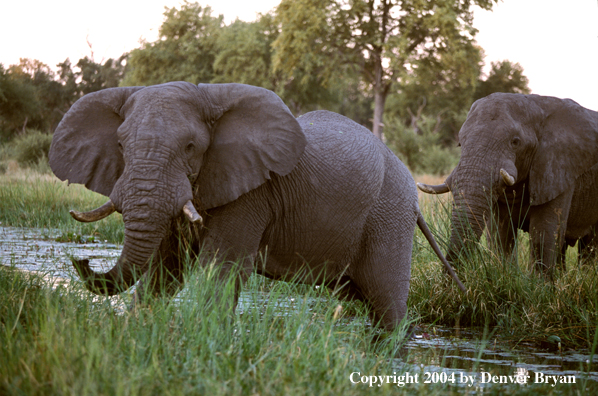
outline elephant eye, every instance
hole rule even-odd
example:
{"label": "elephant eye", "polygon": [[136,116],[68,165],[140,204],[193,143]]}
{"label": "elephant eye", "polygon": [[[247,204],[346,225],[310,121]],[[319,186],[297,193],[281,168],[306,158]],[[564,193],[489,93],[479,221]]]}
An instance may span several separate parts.
{"label": "elephant eye", "polygon": [[121,153],[123,152],[123,147],[121,142],[119,141],[118,143],[118,147]]}
{"label": "elephant eye", "polygon": [[190,154],[191,153],[194,151],[195,147],[195,145],[194,144],[190,142],[186,147],[186,152]]}
{"label": "elephant eye", "polygon": [[520,142],[520,138],[518,137],[514,137],[511,141],[511,145],[513,148],[517,148],[519,146]]}

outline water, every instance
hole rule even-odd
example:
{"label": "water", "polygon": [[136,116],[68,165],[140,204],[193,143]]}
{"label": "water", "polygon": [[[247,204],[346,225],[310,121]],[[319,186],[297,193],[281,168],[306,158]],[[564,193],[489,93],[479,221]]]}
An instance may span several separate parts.
{"label": "water", "polygon": [[[523,387],[534,386],[541,381],[545,383],[541,386],[559,393],[568,393],[574,385],[557,382],[574,379],[577,384],[587,379],[586,387],[598,391],[598,356],[594,356],[594,360],[590,365],[590,353],[586,350],[543,350],[534,345],[522,343],[516,345],[497,336],[484,337],[483,332],[473,329],[451,329],[435,327],[421,327],[416,330],[414,339],[407,342],[399,358],[395,359],[393,366],[397,369],[391,373],[355,373],[352,378],[362,387],[376,386],[381,380],[399,385],[403,382],[411,380],[420,384],[431,383],[442,383],[451,386],[482,390],[491,387]],[[57,231],[22,228],[0,227],[0,264],[28,271],[37,271],[54,280],[66,282],[77,277],[68,257],[88,258],[94,270],[104,272],[111,268],[119,254],[121,247],[101,241],[93,243],[55,242],[60,235]],[[242,311],[268,303],[268,293],[244,293],[240,296],[238,311]],[[294,299],[290,297],[288,302],[279,301],[277,307],[282,315],[292,314],[295,304]],[[372,379],[381,375],[387,378],[382,378]],[[486,343],[481,339],[490,339]]]}
{"label": "water", "polygon": [[43,272],[48,275],[68,279],[75,275],[74,270],[68,257],[71,255],[82,259],[86,258],[90,260],[90,266],[97,271],[105,271],[112,267],[114,259],[119,256],[121,247],[104,242],[88,243],[62,242],[55,242],[62,235],[55,230],[7,227],[0,227],[0,265],[13,266],[22,270]]}

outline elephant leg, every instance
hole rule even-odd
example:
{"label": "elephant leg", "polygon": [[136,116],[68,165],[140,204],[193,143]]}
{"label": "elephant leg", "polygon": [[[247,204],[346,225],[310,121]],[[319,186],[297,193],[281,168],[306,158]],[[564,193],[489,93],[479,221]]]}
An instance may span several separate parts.
{"label": "elephant leg", "polygon": [[489,241],[494,251],[500,250],[503,253],[504,257],[510,257],[513,253],[519,221],[518,211],[499,201],[497,204],[493,206],[493,215],[494,223],[489,225]]}
{"label": "elephant leg", "polygon": [[561,252],[561,248],[565,242],[565,235],[570,205],[573,194],[573,190],[562,193],[551,201],[541,205],[533,206],[530,212],[530,229],[531,251],[532,259],[537,270],[552,278],[556,259]]}
{"label": "elephant leg", "polygon": [[[205,268],[212,266],[217,270],[215,282],[226,283],[233,275],[235,284],[233,310],[237,304],[242,286],[255,270],[255,258],[257,257],[261,239],[270,217],[260,201],[256,201],[255,192],[255,190],[222,207],[210,210],[205,226],[201,233],[201,239],[199,243],[200,265]],[[219,299],[222,293],[215,293],[215,298]]]}
{"label": "elephant leg", "polygon": [[[416,213],[411,219],[405,208],[398,208],[394,214],[385,213],[372,215],[379,220],[370,222],[366,225],[361,243],[362,249],[349,271],[350,276],[355,288],[359,293],[352,292],[368,304],[371,309],[370,313],[373,325],[381,325],[388,331],[394,330],[407,315],[407,302],[410,282],[412,249],[414,229],[416,224]],[[397,224],[391,224],[398,212],[405,218],[401,229],[397,229]]]}
{"label": "elephant leg", "polygon": [[565,238],[565,243],[563,243],[559,253],[556,258],[556,263],[558,268],[564,269],[566,266],[566,255],[568,248],[571,244],[571,242]]}
{"label": "elephant leg", "polygon": [[589,233],[580,239],[578,241],[578,264],[586,264],[596,259],[598,248],[598,237],[596,234],[595,226],[592,226]]}

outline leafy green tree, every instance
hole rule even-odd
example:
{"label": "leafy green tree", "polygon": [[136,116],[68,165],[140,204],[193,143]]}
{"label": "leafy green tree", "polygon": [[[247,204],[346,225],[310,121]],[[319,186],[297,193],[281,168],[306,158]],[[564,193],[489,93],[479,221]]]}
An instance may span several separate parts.
{"label": "leafy green tree", "polygon": [[[420,124],[424,121],[424,116],[435,120],[434,132],[439,134],[439,138],[445,145],[451,143],[459,129],[473,100],[473,96],[479,80],[482,64],[481,55],[481,49],[466,40],[460,47],[444,48],[438,51],[435,57],[424,57],[416,61],[413,68],[396,84],[394,92],[389,94],[386,113],[392,118],[397,118],[412,129],[414,133],[421,134],[422,129]],[[397,131],[385,128],[385,137]]]}
{"label": "leafy green tree", "polygon": [[36,111],[36,100],[34,88],[21,78],[16,78],[0,64],[0,141],[8,139],[19,130],[24,130],[29,119]]}
{"label": "leafy green tree", "polygon": [[124,64],[125,56],[116,60],[110,59],[102,63],[96,63],[91,58],[85,57],[79,60],[74,67],[68,59],[58,65],[58,74],[51,70],[49,66],[37,60],[21,58],[19,64],[9,66],[8,71],[0,64],[0,132],[2,140],[7,140],[19,133],[24,133],[26,129],[36,129],[45,133],[52,132],[73,103],[80,97],[85,94],[106,88],[118,86],[124,70]]}
{"label": "leafy green tree", "polygon": [[62,105],[61,86],[59,82],[55,81],[55,74],[48,66],[37,60],[21,58],[19,64],[10,66],[7,70],[1,69],[0,88],[0,121],[2,125],[2,133],[5,139],[9,138],[15,134],[23,131],[27,128],[36,128],[40,130],[49,131],[53,129],[61,119],[62,115],[59,109]]}
{"label": "leafy green tree", "polygon": [[223,25],[223,16],[213,17],[211,8],[207,6],[202,8],[198,3],[185,2],[180,9],[173,8],[167,9],[164,14],[165,19],[159,30],[159,38],[156,42],[145,43],[138,49],[131,51],[127,60],[127,65],[124,78],[120,85],[150,85],[179,80],[187,81],[193,83],[207,83],[212,81],[214,77],[213,67],[216,56],[216,48],[219,34]]}
{"label": "leafy green tree", "polygon": [[80,95],[83,95],[103,89],[118,86],[123,76],[125,67],[124,62],[126,59],[126,54],[115,60],[111,58],[102,63],[97,63],[87,56],[79,60],[76,65],[79,70],[74,73],[75,77],[78,79],[77,90]]}
{"label": "leafy green tree", "polygon": [[260,86],[275,91],[296,115],[320,108],[325,108],[342,113],[356,120],[366,122],[368,117],[369,104],[359,88],[359,79],[345,73],[340,77],[341,73],[337,73],[336,78],[328,80],[326,86],[318,83],[319,75],[309,70],[295,69],[293,76],[285,78],[280,71],[274,71],[273,64],[274,51],[272,47],[280,33],[280,26],[273,14],[261,14],[256,22],[246,22],[238,20],[222,28],[218,37],[214,67],[214,83],[235,82]]}
{"label": "leafy green tree", "polygon": [[[276,52],[274,64],[276,69],[292,76],[296,69],[303,69],[307,77],[310,73],[319,75],[318,83],[324,84],[342,67],[351,67],[359,71],[361,80],[371,91],[374,99],[373,132],[381,138],[382,118],[387,97],[397,83],[407,78],[414,68],[426,60],[434,63],[441,53],[470,46],[476,31],[472,26],[473,16],[471,6],[475,4],[484,9],[490,9],[496,0],[444,0],[430,1],[408,0],[283,0],[276,11],[283,30],[274,44]],[[307,84],[310,79],[304,79],[300,83]]]}
{"label": "leafy green tree", "polygon": [[485,80],[480,80],[474,95],[474,100],[482,98],[496,92],[514,93],[529,94],[531,91],[528,86],[529,82],[528,78],[523,73],[523,67],[518,63],[513,63],[507,60],[496,62],[491,62],[491,69],[488,76]]}
{"label": "leafy green tree", "polygon": [[272,50],[271,46],[278,34],[278,29],[271,14],[264,14],[255,22],[246,22],[237,20],[222,29],[217,40],[217,51],[214,62],[214,77],[212,82],[217,83],[235,82],[253,85],[275,90],[278,83],[276,77],[272,72]]}

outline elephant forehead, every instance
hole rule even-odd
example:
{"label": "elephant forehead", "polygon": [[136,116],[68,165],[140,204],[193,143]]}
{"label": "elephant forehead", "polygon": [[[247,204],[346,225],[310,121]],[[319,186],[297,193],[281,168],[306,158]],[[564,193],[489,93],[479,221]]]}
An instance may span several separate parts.
{"label": "elephant forehead", "polygon": [[145,121],[154,119],[169,122],[181,123],[181,119],[187,119],[196,118],[201,113],[199,95],[197,87],[188,83],[170,83],[166,84],[151,86],[138,91],[129,98],[122,109],[123,118],[136,118],[137,122],[141,120]]}
{"label": "elephant forehead", "polygon": [[485,100],[481,100],[477,102],[470,112],[459,133],[459,141],[462,145],[466,143],[469,138],[477,138],[482,137],[485,139],[504,139],[513,134],[521,134],[523,125],[527,118],[521,111],[521,105],[511,100],[492,100],[490,97]]}

